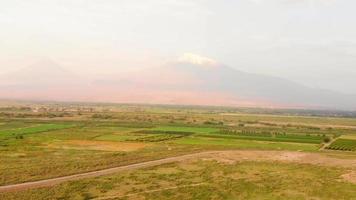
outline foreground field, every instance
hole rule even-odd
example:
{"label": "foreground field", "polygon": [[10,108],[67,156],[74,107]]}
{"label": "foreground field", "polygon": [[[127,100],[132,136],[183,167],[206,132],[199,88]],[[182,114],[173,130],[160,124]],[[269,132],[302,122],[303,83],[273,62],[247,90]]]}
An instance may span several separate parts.
{"label": "foreground field", "polygon": [[[356,198],[355,186],[356,180],[356,160],[334,158],[327,155],[312,153],[265,151],[224,151],[196,154],[155,162],[118,169],[116,174],[70,182],[55,186],[49,189],[33,189],[24,191],[14,188],[17,193],[5,192],[1,195],[2,199],[133,199],[265,199],[351,199]],[[41,186],[51,185],[51,179],[47,182],[41,182]],[[136,169],[147,167],[146,169]]]}
{"label": "foreground field", "polygon": [[[137,124],[119,124],[102,122],[98,121],[87,123],[72,121],[63,122],[57,125],[52,121],[50,126],[38,121],[15,121],[4,123],[8,128],[22,123],[23,127],[3,129],[4,137],[0,143],[1,154],[0,163],[6,163],[0,166],[0,185],[30,181],[67,175],[124,165],[177,155],[208,150],[235,149],[261,149],[315,151],[319,148],[320,144],[304,142],[286,142],[274,141],[269,137],[243,136],[220,133],[220,127],[188,126],[168,126],[152,125],[148,127],[141,127]],[[55,127],[55,129],[46,130],[33,127]]]}
{"label": "foreground field", "polygon": [[[41,105],[44,110],[39,112],[38,106],[30,105],[37,108],[34,112],[31,107],[12,107],[0,109],[0,186],[48,179],[90,172],[189,154],[202,152],[213,151],[239,150],[252,151],[309,152],[319,155],[325,155],[331,158],[343,159],[342,163],[356,160],[356,119],[349,118],[255,114],[218,110],[211,108],[174,108],[158,106],[153,107],[120,105],[81,107],[76,108],[72,105],[61,107],[57,105]],[[95,192],[91,192],[98,186],[86,186],[84,180],[57,186],[49,190],[63,199],[85,199],[86,195],[98,197],[109,195]],[[172,190],[190,190],[191,187],[206,188],[206,194],[210,189],[221,186],[212,184],[194,182],[194,176],[190,183],[181,188],[177,185],[167,185],[168,189],[157,193],[157,197],[180,198],[173,191],[171,195],[165,194]],[[315,163],[305,163],[300,160],[296,163],[281,163],[277,165],[316,168],[320,167],[335,174],[346,173],[347,167],[329,164],[338,161],[325,159],[322,166],[308,166]],[[17,194],[7,193],[1,199],[15,198],[35,199],[50,198],[43,188]],[[280,162],[274,159],[263,160],[250,155],[251,160],[237,160],[247,165],[259,160],[265,167],[268,172],[270,162]],[[214,166],[224,165],[228,163],[201,160],[194,164],[205,163],[207,168],[203,169],[202,173]],[[148,183],[146,191],[154,191],[138,195],[150,198],[155,198],[157,188]],[[62,187],[67,187],[69,194],[74,186],[78,188],[75,196],[64,196]],[[348,191],[350,182],[342,186],[346,199],[351,199],[353,193]],[[217,198],[241,198],[226,190],[221,192],[226,196],[217,196]],[[132,188],[126,192],[113,188],[113,193],[118,192],[122,195],[130,195],[137,190]],[[288,197],[304,199],[296,194]],[[269,197],[278,198],[278,192]],[[135,177],[131,179],[126,177],[125,181],[133,181]],[[226,177],[221,177],[223,181],[227,181]],[[298,183],[300,177],[294,177]],[[192,197],[199,197],[191,192]],[[269,187],[267,182],[261,184]],[[328,189],[320,186],[320,190]],[[355,179],[351,173],[350,179]],[[142,173],[141,169],[136,173]]]}

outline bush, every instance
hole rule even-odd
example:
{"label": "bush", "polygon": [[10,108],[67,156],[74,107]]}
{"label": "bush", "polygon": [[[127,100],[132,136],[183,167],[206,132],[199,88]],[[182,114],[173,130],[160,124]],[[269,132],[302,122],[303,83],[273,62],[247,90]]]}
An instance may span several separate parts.
{"label": "bush", "polygon": [[14,138],[19,139],[23,139],[24,138],[23,135],[16,135],[16,137]]}
{"label": "bush", "polygon": [[332,140],[328,137],[324,137],[323,141],[324,143],[328,143]]}

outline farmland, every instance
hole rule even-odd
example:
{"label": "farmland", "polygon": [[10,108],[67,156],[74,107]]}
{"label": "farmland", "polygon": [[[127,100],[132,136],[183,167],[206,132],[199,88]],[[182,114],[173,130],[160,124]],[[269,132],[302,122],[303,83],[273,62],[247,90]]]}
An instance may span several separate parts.
{"label": "farmland", "polygon": [[[229,110],[225,108],[105,104],[89,104],[84,106],[75,104],[27,103],[22,102],[15,106],[0,108],[0,186],[47,179],[100,170],[178,156],[213,151],[242,151],[251,152],[255,151],[298,152],[324,156],[328,159],[337,158],[345,158],[345,162],[356,160],[355,146],[356,126],[356,119],[331,116],[303,116],[292,112],[287,115],[273,114],[254,114],[249,112]],[[313,197],[324,199],[335,199],[335,194],[327,191],[337,190],[346,199],[354,199],[356,195],[352,187],[356,187],[353,181],[354,177],[336,184],[342,175],[354,170],[351,165],[330,166],[326,161],[324,166],[307,163],[292,163],[273,160],[261,160],[257,157],[247,161],[239,160],[240,164],[223,162],[215,159],[200,159],[166,164],[109,175],[93,179],[78,180],[60,184],[49,188],[40,188],[17,192],[0,192],[0,199],[50,199],[54,198],[71,199],[87,199],[112,196],[125,199],[145,198],[152,199],[209,199],[213,197],[217,199],[235,198],[254,199],[264,197],[271,199],[281,198],[302,199]],[[312,192],[301,186],[306,180],[316,187]],[[220,191],[215,194],[209,193],[213,190]],[[259,193],[253,188],[260,187]],[[163,187],[167,190],[156,190]],[[323,181],[321,186],[317,180]]]}
{"label": "farmland", "polygon": [[337,139],[336,141],[331,144],[328,148],[329,149],[334,150],[351,151],[356,151],[356,140],[348,139]]}

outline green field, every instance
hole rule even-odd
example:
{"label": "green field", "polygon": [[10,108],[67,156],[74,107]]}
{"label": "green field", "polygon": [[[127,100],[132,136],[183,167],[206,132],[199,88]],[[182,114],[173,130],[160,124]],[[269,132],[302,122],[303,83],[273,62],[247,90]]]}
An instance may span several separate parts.
{"label": "green field", "polygon": [[55,130],[63,129],[72,127],[72,125],[66,124],[31,124],[33,125],[29,125],[29,127],[20,127],[16,128],[12,127],[10,129],[6,129],[0,130],[0,138],[5,139],[12,137],[21,136],[37,133],[46,132],[50,131]]}
{"label": "green field", "polygon": [[277,136],[271,137],[273,136],[266,136],[246,135],[233,135],[215,134],[212,134],[208,135],[199,135],[199,136],[215,138],[227,138],[232,139],[247,140],[264,141],[281,142],[285,142],[304,143],[318,144],[322,143],[322,137],[303,136],[299,135],[293,135]]}
{"label": "green field", "polygon": [[221,149],[256,149],[268,150],[270,149],[275,150],[279,150],[310,151],[314,151],[318,150],[319,146],[314,144],[296,143],[274,142],[261,141],[249,140],[231,139],[227,138],[220,138],[198,137],[186,137],[188,138],[183,138],[175,141],[175,143],[179,144],[196,146],[200,147],[201,146],[206,146],[213,147]]}
{"label": "green field", "polygon": [[346,139],[337,139],[336,141],[331,144],[331,145],[326,148],[328,149],[334,150],[351,151],[356,151],[356,140]]}
{"label": "green field", "polygon": [[[58,177],[103,169],[199,152],[232,150],[259,151],[274,150],[284,152],[308,152],[351,160],[356,159],[354,137],[356,133],[356,119],[300,116],[265,115],[237,113],[226,114],[213,108],[173,108],[156,106],[102,105],[91,105],[90,111],[73,111],[73,106],[69,107],[70,111],[59,112],[57,106],[51,114],[51,105],[46,105],[49,110],[42,113],[33,113],[28,109],[17,110],[13,107],[0,113],[0,185],[5,185]],[[347,199],[352,199],[354,194],[349,191],[351,183],[334,183],[338,175],[346,170],[342,168],[318,167],[309,165],[286,163],[276,165],[272,163],[242,162],[237,166],[211,162],[197,161],[191,169],[180,169],[180,162],[171,165],[180,172],[172,175],[172,181],[163,174],[165,166],[135,171],[92,179],[88,179],[66,183],[51,188],[29,190],[24,192],[0,194],[0,199],[84,199],[92,197],[110,196],[119,193],[123,195],[149,190],[164,186],[169,188],[187,184],[187,188],[180,188],[164,191],[139,194],[141,198],[156,199],[208,199],[214,195],[210,191],[217,191],[215,199],[231,198],[258,199],[264,195],[268,199],[301,199],[310,198],[333,199],[334,195],[328,190],[336,190]],[[235,179],[226,175],[215,178],[220,173],[227,174],[236,169],[249,177]],[[197,179],[201,181],[215,179],[211,184],[189,188],[189,184],[195,184]],[[305,181],[315,185],[315,193],[300,184]],[[325,138],[336,140],[332,144],[324,143]],[[330,177],[322,174],[318,170],[330,173]],[[271,177],[279,171],[281,172],[277,177]],[[308,173],[304,176],[296,176],[301,173]],[[255,196],[249,196],[248,192],[253,192]],[[284,180],[286,172],[289,180]],[[177,192],[183,195],[177,197]],[[260,181],[255,183],[257,177]],[[256,190],[257,185],[261,191]],[[322,150],[324,146],[328,150]],[[191,174],[192,178],[187,178]],[[275,186],[271,181],[275,181]],[[124,185],[124,189],[119,188]]]}

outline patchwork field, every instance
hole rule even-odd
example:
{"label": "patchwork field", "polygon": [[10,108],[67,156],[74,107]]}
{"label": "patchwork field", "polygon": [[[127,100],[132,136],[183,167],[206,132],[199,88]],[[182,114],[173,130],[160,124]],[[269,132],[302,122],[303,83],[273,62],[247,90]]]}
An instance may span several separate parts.
{"label": "patchwork field", "polygon": [[[7,108],[0,112],[0,199],[160,199],[336,199],[356,199],[356,193],[354,160],[356,162],[356,118],[306,116],[270,114],[255,114],[222,110],[211,108],[117,105],[89,105],[84,108],[71,105],[49,105],[40,105],[29,105],[29,110],[18,107]],[[244,156],[250,159],[237,159],[238,153],[187,160],[180,160],[165,164],[115,173],[101,177],[71,181],[48,187],[12,192],[1,192],[2,186],[66,176],[184,155],[216,151],[228,152],[236,150],[245,152]],[[305,155],[301,153],[326,157],[318,163],[310,163],[300,160],[276,159],[269,156],[278,151],[284,155]],[[40,112],[32,112],[31,107],[41,106],[47,110]],[[313,190],[306,186],[306,181],[313,186]],[[256,151],[266,153],[256,157]]]}

